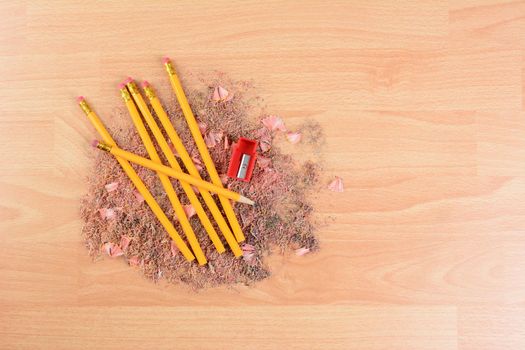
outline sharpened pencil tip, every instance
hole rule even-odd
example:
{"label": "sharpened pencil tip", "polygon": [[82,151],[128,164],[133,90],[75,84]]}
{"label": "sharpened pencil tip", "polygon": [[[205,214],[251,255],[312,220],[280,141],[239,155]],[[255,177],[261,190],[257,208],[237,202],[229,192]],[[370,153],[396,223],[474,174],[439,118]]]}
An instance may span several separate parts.
{"label": "sharpened pencil tip", "polygon": [[252,200],[246,197],[242,196],[241,195],[238,201],[242,203],[252,205],[252,206],[255,205],[255,202]]}

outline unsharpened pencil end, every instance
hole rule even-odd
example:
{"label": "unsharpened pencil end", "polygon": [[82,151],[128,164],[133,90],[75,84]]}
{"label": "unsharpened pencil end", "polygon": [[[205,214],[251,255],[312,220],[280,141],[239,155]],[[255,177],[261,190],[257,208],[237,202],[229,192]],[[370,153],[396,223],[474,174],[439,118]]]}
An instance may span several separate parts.
{"label": "unsharpened pencil end", "polygon": [[143,88],[150,87],[151,85],[148,81],[144,80],[141,84],[141,85]]}
{"label": "unsharpened pencil end", "polygon": [[129,83],[133,82],[133,78],[131,77],[127,77],[125,81],[124,82],[125,84],[129,84]]}
{"label": "unsharpened pencil end", "polygon": [[238,201],[242,203],[252,205],[252,207],[255,203],[254,201],[246,197],[242,196],[241,195]]}
{"label": "unsharpened pencil end", "polygon": [[97,148],[97,147],[99,143],[99,141],[95,139],[93,141],[92,139],[91,145],[92,147]]}
{"label": "unsharpened pencil end", "polygon": [[85,100],[85,97],[83,96],[78,96],[76,99],[78,104],[79,103],[80,103]]}
{"label": "unsharpened pencil end", "polygon": [[121,90],[125,88],[126,87],[126,83],[124,82],[122,82],[118,84],[118,88]]}
{"label": "unsharpened pencil end", "polygon": [[162,60],[163,64],[165,64],[169,62],[170,62],[170,58],[168,56],[164,56]]}

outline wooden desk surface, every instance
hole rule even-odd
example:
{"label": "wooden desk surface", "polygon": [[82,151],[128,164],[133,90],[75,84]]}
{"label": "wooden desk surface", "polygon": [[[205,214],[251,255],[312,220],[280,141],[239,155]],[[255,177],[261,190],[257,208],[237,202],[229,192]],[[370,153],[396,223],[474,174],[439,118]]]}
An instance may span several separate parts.
{"label": "wooden desk surface", "polygon": [[[493,0],[301,1],[186,1],[145,2],[114,1],[0,1],[0,35],[0,349],[10,349],[520,349],[525,348],[525,117],[523,110],[523,85],[525,37],[525,3]],[[326,174],[343,176],[347,190],[343,194],[321,193],[317,211],[320,218],[335,220],[321,231],[322,252],[301,258],[276,256],[272,259],[273,277],[255,286],[217,289],[195,294],[182,287],[151,284],[120,260],[91,263],[80,239],[79,199],[86,190],[84,175],[89,168],[87,141],[95,135],[73,100],[79,93],[88,96],[100,114],[106,116],[122,104],[115,87],[128,73],[157,83],[166,79],[159,60],[165,53],[176,59],[182,75],[219,69],[238,79],[252,79],[270,109],[292,124],[308,118],[321,122],[327,138],[323,152]]]}

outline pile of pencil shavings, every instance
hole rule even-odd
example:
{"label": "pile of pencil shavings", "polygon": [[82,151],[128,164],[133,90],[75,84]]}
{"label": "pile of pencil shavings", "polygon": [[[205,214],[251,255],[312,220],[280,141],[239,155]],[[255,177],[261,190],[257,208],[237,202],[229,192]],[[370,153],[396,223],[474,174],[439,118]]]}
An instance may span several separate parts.
{"label": "pile of pencil shavings", "polygon": [[[194,112],[199,130],[224,188],[255,201],[255,206],[232,202],[234,215],[244,236],[244,241],[235,235],[235,241],[241,241],[237,255],[215,220],[211,221],[218,236],[220,244],[212,239],[195,210],[195,201],[191,202],[182,183],[172,178],[170,183],[177,195],[207,264],[197,264],[188,260],[160,222],[114,156],[104,152],[95,152],[93,172],[89,176],[89,191],[82,200],[81,211],[84,222],[83,235],[91,257],[107,256],[125,260],[130,265],[142,271],[145,276],[156,281],[163,278],[170,282],[186,284],[196,289],[211,286],[238,283],[250,284],[267,277],[270,272],[264,258],[275,250],[282,252],[292,250],[300,256],[318,249],[310,197],[318,188],[320,166],[314,161],[298,162],[277,147],[278,142],[286,142],[307,152],[318,147],[324,140],[317,124],[310,122],[298,127],[298,131],[288,131],[281,118],[266,114],[250,83],[231,81],[222,74],[206,81],[202,90],[190,91],[187,95],[191,108]],[[200,177],[207,182],[212,182],[195,141],[195,136],[188,127],[178,101],[171,100],[162,102],[163,110],[176,131]],[[258,141],[257,158],[251,179],[248,183],[226,177],[232,145],[241,137]],[[151,157],[135,127],[129,127],[129,108],[117,112],[108,128],[117,145],[140,158]],[[158,173],[145,167],[133,164],[133,169],[186,242],[179,216],[175,215],[173,206]],[[173,141],[169,140],[169,133],[163,132],[183,174],[190,172]],[[218,205],[219,213],[212,213],[204,201],[199,201],[207,217],[214,219],[220,215],[226,219],[228,215],[222,206]],[[160,146],[155,144],[161,164],[172,165]],[[191,190],[201,200],[204,189],[192,185]],[[163,122],[155,112],[152,117],[159,125]],[[218,196],[212,193],[213,201],[220,203]],[[157,111],[153,104],[149,110]],[[217,249],[221,245],[228,249]]]}

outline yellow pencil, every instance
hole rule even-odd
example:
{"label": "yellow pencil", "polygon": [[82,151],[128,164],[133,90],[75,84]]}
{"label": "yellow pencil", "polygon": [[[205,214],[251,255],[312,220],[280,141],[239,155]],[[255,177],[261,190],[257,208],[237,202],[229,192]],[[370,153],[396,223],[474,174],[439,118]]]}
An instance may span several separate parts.
{"label": "yellow pencil", "polygon": [[[165,57],[163,61],[167,71],[173,90],[180,105],[192,135],[194,139],[205,166],[213,183],[218,186],[222,187],[222,183],[210,155],[192,111],[178,77],[172,64],[169,58]],[[219,199],[233,231],[238,242],[242,242],[246,239],[238,222],[230,202],[225,197],[219,196]]]}
{"label": "yellow pencil", "polygon": [[[144,91],[150,102],[168,137],[172,143],[183,162],[189,174],[196,178],[201,179],[201,177],[191,158],[174,128],[151,85],[146,80],[143,84]],[[200,193],[232,250],[236,256],[241,256],[242,252],[227,223],[210,193],[204,189],[200,189]],[[181,170],[171,150],[166,143],[170,156],[167,156],[169,161],[170,157],[176,163],[177,167],[170,163],[175,170]],[[157,131],[162,137],[162,132],[158,129]],[[158,128],[155,122],[156,130]],[[154,134],[156,132],[152,130]]]}
{"label": "yellow pencil", "polygon": [[188,174],[177,171],[174,169],[138,155],[124,150],[115,145],[111,145],[104,142],[93,141],[93,146],[134,163],[145,167],[152,170],[161,172],[169,176],[188,183],[233,200],[250,205],[254,205],[253,201],[235,192],[222,187],[217,186],[211,183],[194,177]]}
{"label": "yellow pencil", "polygon": [[[181,226],[200,265],[204,265],[207,261],[195,235],[188,218],[168,176],[160,172],[156,172],[178,219]],[[134,124],[151,160],[160,164],[161,164],[161,160],[147,131],[136,107],[125,84],[123,83],[119,85],[120,92]],[[126,82],[130,88],[130,90],[138,90],[134,82],[128,78]]]}
{"label": "yellow pencil", "polygon": [[[157,218],[166,230],[175,243],[178,248],[186,259],[192,262],[195,258],[191,251],[187,246],[162,210],[145,185],[139,177],[128,161],[120,157],[115,157],[125,172],[151,209]],[[90,107],[82,96],[80,96],[77,101],[82,109],[85,113],[92,124],[106,143],[113,146],[117,146],[116,143],[107,130],[97,115]]]}
{"label": "yellow pencil", "polygon": [[[182,172],[182,170],[156,122],[144,100],[138,90],[136,84],[131,80],[128,84],[129,89],[133,98],[149,128],[153,134],[156,140],[167,159],[170,166],[176,170]],[[214,228],[197,197],[190,184],[185,182],[181,182],[182,187],[200,220],[202,224],[219,253],[226,251]],[[124,92],[127,92],[124,86]]]}

